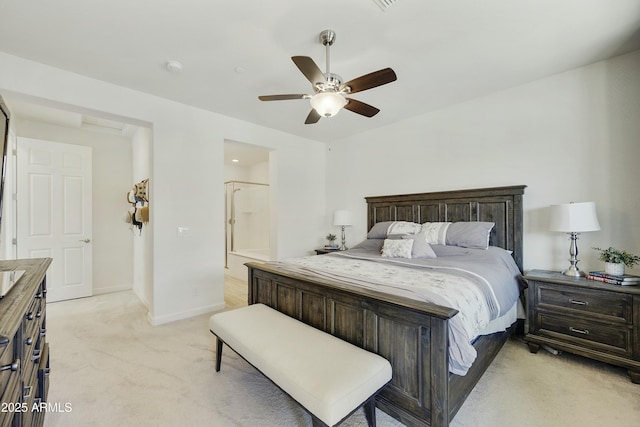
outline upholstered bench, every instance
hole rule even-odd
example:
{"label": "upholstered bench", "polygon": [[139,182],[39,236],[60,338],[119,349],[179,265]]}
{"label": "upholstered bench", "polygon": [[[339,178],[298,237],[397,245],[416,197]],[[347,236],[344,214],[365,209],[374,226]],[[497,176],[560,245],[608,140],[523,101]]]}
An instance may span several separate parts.
{"label": "upholstered bench", "polygon": [[210,331],[217,337],[217,350],[216,371],[220,371],[223,343],[227,345],[306,409],[311,414],[314,426],[335,426],[364,404],[366,417],[370,426],[375,426],[375,394],[392,379],[391,363],[380,356],[362,349],[283,314],[263,304],[255,304],[215,314],[209,320]]}

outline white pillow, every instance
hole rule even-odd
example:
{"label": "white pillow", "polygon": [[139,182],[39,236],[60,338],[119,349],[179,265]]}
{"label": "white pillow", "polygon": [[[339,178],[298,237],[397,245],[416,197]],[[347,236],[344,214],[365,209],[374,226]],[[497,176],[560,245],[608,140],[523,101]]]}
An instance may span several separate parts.
{"label": "white pillow", "polygon": [[381,257],[398,258],[411,258],[412,251],[414,240],[412,239],[385,239],[383,245],[381,252]]}

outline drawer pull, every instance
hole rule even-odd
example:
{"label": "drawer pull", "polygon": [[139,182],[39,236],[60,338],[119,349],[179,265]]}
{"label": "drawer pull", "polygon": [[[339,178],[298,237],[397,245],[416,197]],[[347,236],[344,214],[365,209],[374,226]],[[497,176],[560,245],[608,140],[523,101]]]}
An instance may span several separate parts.
{"label": "drawer pull", "polygon": [[568,301],[572,304],[579,305],[585,305],[583,306],[589,305],[589,302],[587,301],[583,301],[571,299]]}
{"label": "drawer pull", "polygon": [[16,359],[13,363],[6,365],[0,366],[0,371],[4,371],[9,370],[14,371],[18,371],[20,366],[20,359]]}
{"label": "drawer pull", "polygon": [[581,334],[586,335],[588,335],[590,331],[585,329],[585,330],[573,328],[574,327],[569,327],[569,330],[572,332]]}

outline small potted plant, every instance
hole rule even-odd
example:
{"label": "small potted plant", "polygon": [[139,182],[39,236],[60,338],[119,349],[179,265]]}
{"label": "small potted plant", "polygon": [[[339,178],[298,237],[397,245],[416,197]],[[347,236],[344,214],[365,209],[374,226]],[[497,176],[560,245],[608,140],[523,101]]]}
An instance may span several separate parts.
{"label": "small potted plant", "polygon": [[326,239],[328,243],[325,247],[328,248],[336,248],[337,246],[335,245],[336,235],[329,233],[326,237]]}
{"label": "small potted plant", "polygon": [[605,249],[594,247],[594,249],[599,252],[599,259],[605,262],[605,273],[620,276],[624,275],[625,271],[625,266],[630,268],[640,262],[640,256],[634,255],[622,250],[616,249],[612,247]]}

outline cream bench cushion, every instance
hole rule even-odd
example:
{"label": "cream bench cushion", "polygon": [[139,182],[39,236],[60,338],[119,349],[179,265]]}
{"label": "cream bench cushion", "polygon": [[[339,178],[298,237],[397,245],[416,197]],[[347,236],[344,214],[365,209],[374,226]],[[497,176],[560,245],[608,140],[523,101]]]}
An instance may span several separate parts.
{"label": "cream bench cushion", "polygon": [[279,312],[263,304],[256,304],[215,314],[209,320],[210,331],[218,338],[218,350],[217,371],[220,366],[221,340],[304,407],[313,415],[329,426],[337,424],[365,402],[391,380],[392,372],[390,363],[382,357],[353,345]]}

